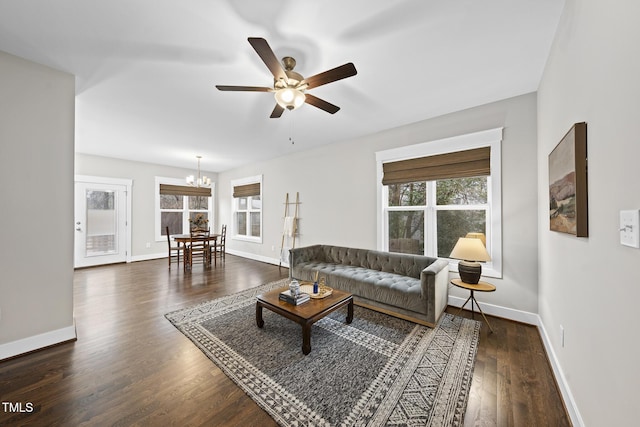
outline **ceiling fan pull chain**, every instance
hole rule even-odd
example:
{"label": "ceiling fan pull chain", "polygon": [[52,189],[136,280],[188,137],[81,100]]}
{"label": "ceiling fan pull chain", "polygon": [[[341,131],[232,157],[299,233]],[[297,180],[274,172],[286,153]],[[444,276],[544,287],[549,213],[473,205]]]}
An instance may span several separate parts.
{"label": "ceiling fan pull chain", "polygon": [[293,137],[294,133],[294,118],[292,114],[288,114],[288,115],[290,118],[290,135],[289,139],[291,143],[291,145],[295,145],[295,141]]}

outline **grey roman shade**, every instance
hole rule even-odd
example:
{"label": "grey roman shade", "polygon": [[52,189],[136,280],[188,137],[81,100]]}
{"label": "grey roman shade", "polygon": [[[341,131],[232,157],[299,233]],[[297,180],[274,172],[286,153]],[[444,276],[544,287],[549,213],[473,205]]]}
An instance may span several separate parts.
{"label": "grey roman shade", "polygon": [[211,188],[200,187],[184,186],[176,185],[160,184],[160,189],[159,191],[161,195],[173,195],[196,196],[211,197]]}
{"label": "grey roman shade", "polygon": [[233,187],[233,197],[236,198],[254,196],[259,196],[261,191],[260,187],[260,183],[254,183],[250,184],[236,186]]}
{"label": "grey roman shade", "polygon": [[385,185],[438,180],[454,178],[460,178],[490,175],[490,146],[480,148],[443,154],[392,162],[384,163],[382,184]]}

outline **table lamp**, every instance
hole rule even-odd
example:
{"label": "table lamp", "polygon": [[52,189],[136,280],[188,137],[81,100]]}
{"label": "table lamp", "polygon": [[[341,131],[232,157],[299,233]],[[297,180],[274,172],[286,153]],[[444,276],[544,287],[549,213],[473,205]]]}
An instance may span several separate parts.
{"label": "table lamp", "polygon": [[470,238],[475,238],[480,239],[485,247],[486,247],[486,238],[484,233],[478,232],[468,232],[465,237]]}
{"label": "table lamp", "polygon": [[461,260],[458,264],[458,270],[461,280],[466,283],[473,284],[478,284],[481,275],[482,267],[478,261],[488,261],[491,259],[485,247],[480,239],[476,238],[463,237],[459,238],[449,257]]}

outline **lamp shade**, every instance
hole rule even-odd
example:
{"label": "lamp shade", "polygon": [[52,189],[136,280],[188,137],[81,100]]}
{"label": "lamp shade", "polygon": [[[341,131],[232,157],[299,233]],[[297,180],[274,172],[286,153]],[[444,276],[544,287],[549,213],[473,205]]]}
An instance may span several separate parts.
{"label": "lamp shade", "polygon": [[459,238],[450,255],[451,258],[459,259],[469,261],[490,261],[490,257],[481,240],[476,238],[469,238],[465,237],[463,238]]}
{"label": "lamp shade", "polygon": [[471,284],[478,284],[481,275],[482,267],[478,261],[489,261],[490,257],[485,247],[480,239],[466,237],[459,238],[449,257],[462,260],[458,264],[458,271],[463,282]]}
{"label": "lamp shade", "polygon": [[465,237],[469,238],[473,238],[480,239],[485,247],[486,247],[486,238],[484,233],[478,232],[468,232]]}

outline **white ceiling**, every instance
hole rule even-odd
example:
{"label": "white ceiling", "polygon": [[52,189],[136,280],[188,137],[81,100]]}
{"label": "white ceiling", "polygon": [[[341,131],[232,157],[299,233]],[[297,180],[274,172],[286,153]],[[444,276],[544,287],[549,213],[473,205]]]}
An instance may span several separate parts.
{"label": "white ceiling", "polygon": [[[459,110],[537,90],[564,0],[268,0],[120,0],[98,1],[76,0],[0,0],[0,50],[76,75],[76,151],[194,169],[197,155],[202,155],[202,169],[215,172],[309,148],[350,139]],[[342,108],[334,116],[308,104],[275,120],[268,118],[275,104],[271,93],[219,92],[214,84],[272,86],[273,77],[247,41],[247,37],[265,37],[278,57],[293,56],[298,62],[295,70],[307,77],[352,61],[359,72],[356,76],[310,90],[313,94]]]}

